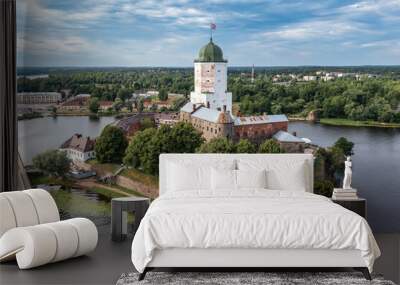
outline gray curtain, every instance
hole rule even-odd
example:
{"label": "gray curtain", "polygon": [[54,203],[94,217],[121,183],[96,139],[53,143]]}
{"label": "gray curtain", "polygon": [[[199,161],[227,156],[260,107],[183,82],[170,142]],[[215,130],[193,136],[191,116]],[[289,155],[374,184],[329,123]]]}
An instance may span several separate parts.
{"label": "gray curtain", "polygon": [[16,107],[16,5],[15,0],[0,0],[0,192],[17,190],[17,171],[18,157]]}

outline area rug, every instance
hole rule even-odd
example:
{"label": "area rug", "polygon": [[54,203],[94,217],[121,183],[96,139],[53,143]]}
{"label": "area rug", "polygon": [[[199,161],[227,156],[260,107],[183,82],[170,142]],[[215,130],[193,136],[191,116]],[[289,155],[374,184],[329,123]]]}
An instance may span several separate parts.
{"label": "area rug", "polygon": [[373,281],[366,280],[360,272],[320,272],[316,273],[308,272],[281,272],[277,273],[273,272],[214,272],[148,272],[144,280],[138,282],[138,273],[133,273],[123,274],[117,282],[117,285],[138,285],[155,284],[160,285],[169,284],[174,285],[197,284],[228,285],[240,285],[255,284],[278,285],[318,284],[330,285],[356,285],[360,284],[377,285],[396,285],[392,281],[384,280],[382,276],[377,275],[373,275]]}

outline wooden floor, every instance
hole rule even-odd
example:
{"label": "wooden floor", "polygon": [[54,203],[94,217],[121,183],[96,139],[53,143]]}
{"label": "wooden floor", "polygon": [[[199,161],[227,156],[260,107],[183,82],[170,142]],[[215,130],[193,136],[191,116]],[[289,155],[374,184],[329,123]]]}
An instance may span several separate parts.
{"label": "wooden floor", "polygon": [[[115,284],[119,277],[122,273],[135,271],[131,262],[130,255],[131,240],[130,239],[120,243],[111,242],[109,232],[109,226],[103,226],[99,228],[99,243],[97,249],[90,255],[56,263],[29,270],[19,270],[15,262],[11,262],[0,265],[0,284],[5,285],[28,284]],[[375,266],[375,272],[384,274],[385,278],[393,281],[396,283],[400,283],[400,234],[377,234],[375,235],[382,252],[382,257],[377,260]]]}

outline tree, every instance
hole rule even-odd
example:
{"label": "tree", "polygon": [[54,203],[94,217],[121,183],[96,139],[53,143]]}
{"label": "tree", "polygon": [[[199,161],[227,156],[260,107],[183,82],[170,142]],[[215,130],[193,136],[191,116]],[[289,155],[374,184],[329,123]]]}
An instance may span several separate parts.
{"label": "tree", "polygon": [[316,180],[314,183],[314,194],[322,195],[330,198],[332,195],[334,187],[334,184],[329,180]]}
{"label": "tree", "polygon": [[143,100],[139,98],[138,100],[137,98],[136,104],[136,108],[139,113],[143,112],[144,106]]}
{"label": "tree", "polygon": [[235,146],[235,152],[238,153],[255,153],[256,151],[256,146],[249,141],[250,140],[244,139],[240,139],[240,140]]}
{"label": "tree", "polygon": [[121,99],[123,102],[127,99],[128,99],[132,96],[130,90],[126,88],[122,88],[118,91],[117,96],[117,97]]}
{"label": "tree", "polygon": [[178,97],[180,98],[176,98],[172,103],[171,109],[174,111],[178,111],[186,104],[187,100],[185,97]]}
{"label": "tree", "polygon": [[235,145],[231,141],[224,137],[219,137],[221,138],[214,138],[212,139],[208,142],[204,143],[198,148],[197,152],[202,153],[234,153],[235,149]]}
{"label": "tree", "polygon": [[278,142],[277,142],[273,139],[267,139],[266,141],[259,146],[259,153],[282,153],[284,152],[281,148]]}
{"label": "tree", "polygon": [[179,122],[171,128],[170,139],[171,146],[170,153],[193,153],[204,141],[200,132],[198,132],[190,123]]}
{"label": "tree", "polygon": [[160,153],[192,153],[200,146],[203,141],[200,133],[194,129],[192,125],[185,123],[179,123],[171,127],[163,124],[159,129],[152,128],[148,128],[142,131],[137,132],[131,141],[126,151],[126,154],[124,158],[124,163],[133,167],[142,169],[146,173],[154,174],[158,173],[159,157]]}
{"label": "tree", "polygon": [[99,103],[99,99],[97,98],[92,98],[90,99],[89,108],[90,112],[95,113],[97,113],[99,109],[100,105]]}
{"label": "tree", "polygon": [[158,97],[160,101],[164,101],[168,100],[168,91],[167,93],[166,89],[163,88],[159,90]]}
{"label": "tree", "polygon": [[97,160],[102,163],[120,163],[124,156],[126,148],[128,144],[126,139],[122,130],[117,127],[108,125],[104,128],[100,136],[96,141],[95,150]]}
{"label": "tree", "polygon": [[353,142],[349,141],[344,137],[340,137],[334,144],[334,147],[338,148],[342,150],[344,155],[349,156],[354,154],[353,150],[354,144]]}
{"label": "tree", "polygon": [[149,143],[155,135],[157,131],[155,128],[149,128],[142,131],[137,132],[134,136],[130,142],[128,147],[127,147],[125,156],[123,161],[127,165],[137,168],[141,167],[143,163],[144,157],[144,153],[148,151]]}
{"label": "tree", "polygon": [[119,111],[123,106],[123,102],[120,98],[116,98],[113,104],[113,108],[115,111]]}
{"label": "tree", "polygon": [[149,128],[155,128],[155,123],[153,119],[148,117],[146,117],[142,119],[140,123],[140,129],[143,130]]}
{"label": "tree", "polygon": [[50,150],[35,156],[32,161],[35,168],[37,168],[50,175],[55,176],[59,176],[64,177],[69,170],[71,162],[64,151],[54,150]]}

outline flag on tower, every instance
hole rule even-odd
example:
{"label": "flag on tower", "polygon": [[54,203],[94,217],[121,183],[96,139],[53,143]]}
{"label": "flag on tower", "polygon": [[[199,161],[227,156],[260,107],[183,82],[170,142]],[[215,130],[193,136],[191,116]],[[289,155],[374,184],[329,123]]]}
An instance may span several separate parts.
{"label": "flag on tower", "polygon": [[214,23],[210,23],[210,28],[213,30],[217,29],[216,28],[216,24]]}

